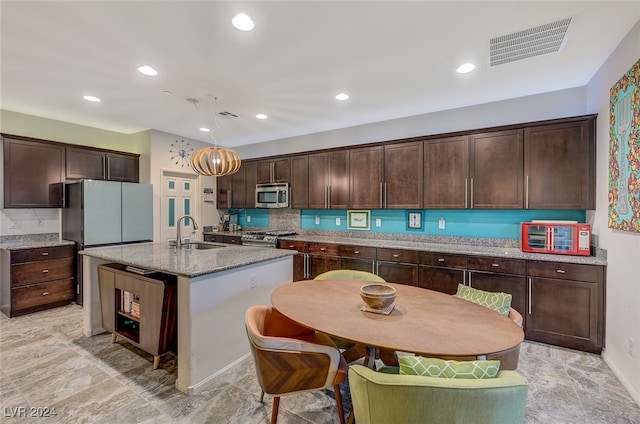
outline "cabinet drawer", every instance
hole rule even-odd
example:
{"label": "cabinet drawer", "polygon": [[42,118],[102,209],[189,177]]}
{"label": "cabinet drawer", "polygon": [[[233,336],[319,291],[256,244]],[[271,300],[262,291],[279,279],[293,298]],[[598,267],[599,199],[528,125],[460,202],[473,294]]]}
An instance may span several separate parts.
{"label": "cabinet drawer", "polygon": [[204,236],[204,241],[211,242],[224,243],[224,236],[221,234],[207,234],[205,235]]}
{"label": "cabinet drawer", "polygon": [[11,264],[26,262],[38,261],[52,259],[73,257],[75,248],[72,244],[67,246],[58,246],[43,248],[39,248],[19,250],[11,250]]}
{"label": "cabinet drawer", "polygon": [[339,255],[342,257],[353,258],[372,259],[376,259],[376,248],[374,247],[355,246],[347,245],[339,245]]}
{"label": "cabinet drawer", "polygon": [[15,287],[42,282],[70,278],[74,278],[74,258],[58,259],[17,264],[11,266],[11,286]]}
{"label": "cabinet drawer", "polygon": [[297,250],[298,252],[305,253],[307,252],[307,243],[303,241],[280,240],[278,240],[278,244],[280,249],[282,249]]}
{"label": "cabinet drawer", "polygon": [[61,280],[29,285],[22,287],[11,289],[11,296],[12,312],[14,311],[26,309],[64,301],[72,301],[74,294],[74,288],[73,279]]}
{"label": "cabinet drawer", "polygon": [[432,266],[436,266],[450,268],[458,268],[462,269],[466,268],[467,264],[467,257],[463,255],[451,254],[445,254],[429,252],[420,252],[420,264],[425,265]]}
{"label": "cabinet drawer", "polygon": [[335,244],[313,243],[308,243],[308,253],[313,254],[321,254],[334,255],[338,255],[339,251],[339,246]]}
{"label": "cabinet drawer", "polygon": [[397,249],[377,248],[377,259],[379,260],[396,262],[409,263],[418,263],[418,252],[410,250]]}
{"label": "cabinet drawer", "polygon": [[573,264],[556,262],[534,261],[528,261],[528,275],[534,277],[539,277],[580,281],[597,283],[603,281],[603,267],[595,265],[591,265]]}
{"label": "cabinet drawer", "polygon": [[526,260],[520,259],[510,259],[490,257],[478,257],[468,256],[467,268],[471,270],[485,271],[490,272],[510,274],[525,275],[526,265]]}
{"label": "cabinet drawer", "polygon": [[241,236],[236,236],[227,235],[223,236],[224,243],[230,244],[241,245],[242,243]]}

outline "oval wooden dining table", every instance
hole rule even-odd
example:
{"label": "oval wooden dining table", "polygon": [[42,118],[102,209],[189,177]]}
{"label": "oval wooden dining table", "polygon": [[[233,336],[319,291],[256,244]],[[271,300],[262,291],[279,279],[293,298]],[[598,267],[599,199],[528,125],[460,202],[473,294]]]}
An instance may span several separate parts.
{"label": "oval wooden dining table", "polygon": [[414,353],[432,357],[453,358],[482,358],[488,355],[511,350],[524,340],[523,330],[510,319],[485,307],[439,292],[407,285],[386,283],[396,289],[397,293],[394,310],[387,315],[360,310],[364,303],[360,296],[360,288],[367,282],[351,280],[304,280],[281,286],[272,292],[271,301],[274,308],[287,317],[307,327],[369,347]]}

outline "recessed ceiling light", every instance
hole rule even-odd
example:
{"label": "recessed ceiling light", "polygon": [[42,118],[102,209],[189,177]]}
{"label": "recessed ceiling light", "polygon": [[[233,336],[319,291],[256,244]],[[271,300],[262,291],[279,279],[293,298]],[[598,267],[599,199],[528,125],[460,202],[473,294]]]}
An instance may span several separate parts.
{"label": "recessed ceiling light", "polygon": [[243,13],[239,13],[232,19],[232,23],[237,30],[246,31],[251,31],[254,27],[254,23],[251,18],[247,15]]}
{"label": "recessed ceiling light", "polygon": [[458,67],[456,71],[459,73],[467,73],[472,71],[475,69],[475,65],[471,63],[464,63]]}
{"label": "recessed ceiling light", "polygon": [[345,93],[340,93],[334,97],[338,100],[339,100],[343,101],[349,99],[349,95]]}
{"label": "recessed ceiling light", "polygon": [[211,131],[210,128],[204,127],[200,127],[199,130],[203,132],[209,132]]}
{"label": "recessed ceiling light", "polygon": [[266,115],[261,113],[256,115],[256,118],[261,119],[266,119],[269,117]]}
{"label": "recessed ceiling light", "polygon": [[82,97],[87,101],[96,102],[100,102],[101,100],[100,98],[90,95],[86,95]]}
{"label": "recessed ceiling light", "polygon": [[149,76],[156,76],[158,73],[155,69],[150,66],[146,65],[145,65],[138,67],[138,71],[143,74]]}

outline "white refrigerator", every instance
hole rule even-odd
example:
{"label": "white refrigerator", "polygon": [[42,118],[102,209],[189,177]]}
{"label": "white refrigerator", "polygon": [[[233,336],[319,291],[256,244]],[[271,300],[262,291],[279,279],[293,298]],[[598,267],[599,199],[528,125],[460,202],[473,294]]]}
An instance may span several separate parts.
{"label": "white refrigerator", "polygon": [[[153,240],[153,187],[149,184],[144,184],[108,181],[85,180],[77,182],[65,184],[65,206],[62,211],[62,239],[75,241],[78,250],[92,247],[127,243],[148,242]],[[76,302],[82,305],[82,263],[81,258],[77,258],[76,293]]]}

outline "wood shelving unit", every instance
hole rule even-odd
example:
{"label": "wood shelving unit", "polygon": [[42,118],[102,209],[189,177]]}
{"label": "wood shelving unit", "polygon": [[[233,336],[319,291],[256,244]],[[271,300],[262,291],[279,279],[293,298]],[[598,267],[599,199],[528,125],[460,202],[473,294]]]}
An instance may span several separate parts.
{"label": "wood shelving unit", "polygon": [[[177,333],[177,320],[176,307],[177,303],[176,284],[177,280],[175,276],[158,272],[144,275],[127,271],[125,265],[113,263],[98,266],[103,328],[112,333],[112,342],[116,341],[118,337],[122,337],[130,343],[154,356],[153,369],[158,368],[160,356],[170,350],[176,351]],[[139,298],[139,316],[131,314],[123,304],[123,295],[127,292],[133,294]]]}

